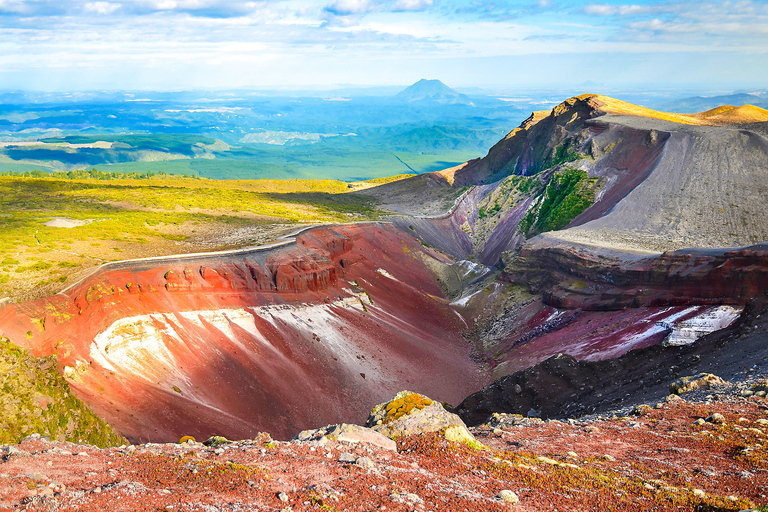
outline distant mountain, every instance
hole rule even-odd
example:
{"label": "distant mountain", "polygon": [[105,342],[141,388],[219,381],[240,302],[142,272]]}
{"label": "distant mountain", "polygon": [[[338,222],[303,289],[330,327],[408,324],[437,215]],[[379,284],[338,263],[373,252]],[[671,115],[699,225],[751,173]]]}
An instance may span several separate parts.
{"label": "distant mountain", "polygon": [[417,102],[431,104],[461,104],[470,105],[472,103],[468,96],[461,94],[442,83],[440,80],[435,80],[422,79],[397,94],[395,98],[409,102]]}
{"label": "distant mountain", "polygon": [[740,106],[747,105],[751,105],[768,109],[768,95],[757,93],[746,93],[740,92],[733,94],[709,97],[692,97],[664,103],[654,106],[659,110],[670,112],[689,113],[703,112],[724,105]]}

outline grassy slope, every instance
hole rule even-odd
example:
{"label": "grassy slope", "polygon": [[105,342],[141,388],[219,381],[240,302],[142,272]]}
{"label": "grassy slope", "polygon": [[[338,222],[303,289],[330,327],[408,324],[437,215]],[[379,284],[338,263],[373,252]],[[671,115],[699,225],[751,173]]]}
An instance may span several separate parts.
{"label": "grassy slope", "polygon": [[[298,222],[343,222],[376,218],[374,203],[364,196],[344,194],[350,190],[347,183],[333,180],[230,180],[222,181],[158,176],[148,179],[123,179],[107,180],[0,177],[0,292],[0,296],[23,296],[33,288],[47,286],[47,294],[64,287],[72,274],[104,261],[232,247],[223,240],[223,233]],[[43,224],[57,217],[86,221],[85,225],[71,228],[49,227]]]}
{"label": "grassy slope", "polygon": [[0,444],[14,444],[34,432],[61,441],[84,442],[102,447],[119,445],[126,442],[111,426],[99,418],[84,404],[71,394],[66,380],[56,371],[56,356],[34,358],[5,338],[0,338]]}

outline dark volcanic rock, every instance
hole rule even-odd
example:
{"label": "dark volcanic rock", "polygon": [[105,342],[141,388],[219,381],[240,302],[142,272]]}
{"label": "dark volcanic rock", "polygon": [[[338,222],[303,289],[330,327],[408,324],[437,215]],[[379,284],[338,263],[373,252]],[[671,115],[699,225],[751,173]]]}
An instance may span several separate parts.
{"label": "dark volcanic rock", "polygon": [[509,257],[504,277],[511,282],[527,285],[532,292],[543,294],[545,303],[556,308],[592,310],[617,310],[647,306],[675,306],[695,304],[724,304],[741,305],[768,288],[768,243],[738,249],[682,250],[665,253],[659,256],[642,258],[614,251],[602,251],[572,243],[559,243],[545,239],[527,245],[517,254]]}
{"label": "dark volcanic rock", "polygon": [[678,376],[709,372],[728,380],[753,368],[768,368],[768,295],[760,295],[749,303],[742,317],[732,326],[704,337],[692,345],[680,347],[665,347],[658,345],[631,351],[618,358],[604,361],[577,361],[567,354],[554,356],[534,366],[499,379],[482,390],[469,396],[455,410],[469,426],[485,422],[493,412],[513,413],[526,415],[530,413],[543,418],[571,418],[616,408],[626,404],[647,401],[657,401],[669,394],[669,386]]}

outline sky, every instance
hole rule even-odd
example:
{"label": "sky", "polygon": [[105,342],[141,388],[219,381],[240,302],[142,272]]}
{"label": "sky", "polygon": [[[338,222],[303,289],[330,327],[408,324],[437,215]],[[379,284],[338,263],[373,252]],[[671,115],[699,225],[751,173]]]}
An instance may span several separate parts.
{"label": "sky", "polygon": [[407,85],[423,78],[436,78],[453,87],[498,89],[553,88],[586,85],[641,88],[768,89],[768,0],[704,1],[601,0],[596,2],[567,0],[498,1],[412,0],[68,0],[0,0],[0,90],[72,91],[77,90],[170,90],[252,88],[329,88],[337,86]]}

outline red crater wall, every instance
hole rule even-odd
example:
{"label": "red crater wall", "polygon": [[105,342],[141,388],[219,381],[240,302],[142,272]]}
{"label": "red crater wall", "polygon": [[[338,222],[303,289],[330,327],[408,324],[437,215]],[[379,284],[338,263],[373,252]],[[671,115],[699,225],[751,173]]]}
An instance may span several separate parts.
{"label": "red crater wall", "polygon": [[489,381],[471,358],[467,342],[460,334],[466,327],[463,320],[450,306],[423,259],[443,258],[388,224],[363,224],[309,230],[298,236],[296,243],[272,249],[188,258],[170,258],[111,264],[64,294],[0,309],[0,332],[36,355],[58,354],[60,367],[77,395],[132,441],[174,441],[183,435],[246,438],[265,430],[277,438],[289,438],[302,429],[338,422],[364,422],[370,408],[406,388],[455,404]]}

